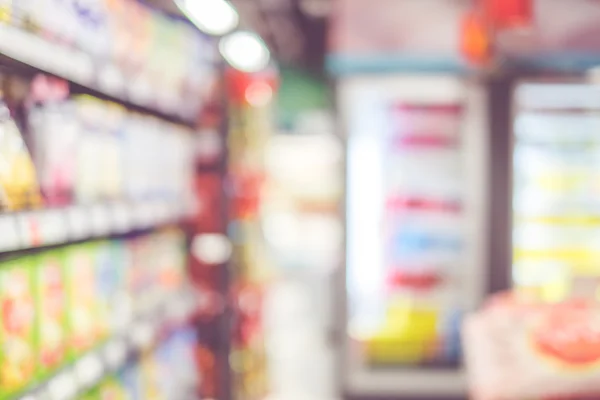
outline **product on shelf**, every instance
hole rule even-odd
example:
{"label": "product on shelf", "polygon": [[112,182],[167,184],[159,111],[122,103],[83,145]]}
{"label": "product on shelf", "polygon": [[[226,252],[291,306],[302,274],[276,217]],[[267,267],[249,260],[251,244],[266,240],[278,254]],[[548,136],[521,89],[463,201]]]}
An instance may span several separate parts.
{"label": "product on shelf", "polygon": [[93,248],[95,267],[95,287],[97,309],[95,314],[95,318],[99,326],[99,332],[100,338],[105,338],[115,333],[119,323],[120,306],[117,302],[119,301],[119,295],[122,291],[121,286],[124,282],[122,275],[126,266],[119,258],[123,253],[115,251],[114,246],[110,241],[103,241],[92,244]]}
{"label": "product on shelf", "polygon": [[42,376],[47,376],[54,371],[66,360],[68,343],[66,321],[66,288],[64,274],[62,254],[58,251],[47,251],[33,257],[36,293],[36,332],[39,370]]}
{"label": "product on shelf", "polygon": [[[62,249],[48,250],[32,255],[24,255],[11,261],[5,261],[0,269],[0,308],[2,312],[0,329],[0,398],[13,394],[29,386],[38,378],[42,380],[49,378],[67,361],[74,361],[109,338],[122,334],[133,318],[128,302],[139,305],[138,312],[150,311],[148,305],[157,306],[176,295],[184,286],[185,255],[184,236],[181,231],[173,229],[128,239],[101,241],[70,245]],[[189,378],[188,372],[177,370],[184,365],[188,368],[194,359],[192,331],[173,334],[147,362],[136,373],[144,386],[144,394],[139,399],[162,397],[149,394],[174,390],[166,380],[178,376],[180,382]],[[116,390],[118,381],[111,379],[107,384],[89,395],[100,395],[105,389],[109,394]],[[138,272],[139,286],[128,285],[132,270]],[[134,243],[139,257],[131,257],[128,252]],[[123,387],[130,387],[126,378],[121,377]]]}
{"label": "product on shelf", "polygon": [[71,358],[78,357],[93,346],[98,336],[96,313],[97,295],[96,291],[93,248],[89,243],[70,246],[64,250],[64,264],[67,293],[67,322],[69,338],[69,349]]}
{"label": "product on shelf", "polygon": [[0,139],[0,156],[3,161],[3,166],[0,170],[0,210],[5,211],[15,211],[39,206],[41,199],[34,166],[29,153],[26,147],[20,132],[17,126],[4,102],[0,102],[0,123],[3,133]]}
{"label": "product on shelf", "polygon": [[29,113],[29,121],[31,136],[31,149],[41,189],[46,205],[51,206],[59,206],[71,203],[74,195],[73,191],[77,167],[75,154],[78,144],[78,134],[80,127],[74,116],[73,105],[69,102],[53,102],[48,104],[33,107]]}
{"label": "product on shelf", "polygon": [[193,328],[184,326],[178,328],[148,352],[143,353],[139,359],[130,361],[113,375],[109,375],[94,388],[85,394],[85,399],[94,400],[110,400],[114,399],[143,400],[149,399],[158,400],[169,400],[185,398],[195,395],[199,384],[197,367],[194,359],[196,344],[196,337]]}
{"label": "product on shelf", "polygon": [[3,317],[0,321],[0,346],[2,350],[0,354],[0,396],[5,397],[13,395],[33,382],[37,372],[37,365],[35,331],[35,299],[33,275],[31,259],[25,257],[11,261],[6,261],[0,270],[0,303]]}
{"label": "product on shelf", "polygon": [[209,71],[213,68],[212,64],[214,51],[211,41],[188,23],[155,11],[135,0],[102,0],[91,2],[56,0],[38,0],[22,2],[4,1],[0,9],[0,23],[5,23],[39,36],[52,45],[75,51],[77,56],[85,55],[91,61],[101,87],[107,87],[110,92],[130,97],[137,102],[192,119],[205,99],[211,82]]}
{"label": "product on shelf", "polygon": [[29,109],[30,145],[44,198],[47,206],[61,206],[73,203],[80,204],[118,200],[145,200],[149,198],[182,201],[191,197],[193,165],[193,137],[189,129],[148,116],[131,112],[117,104],[89,96],[79,95],[57,101],[38,102]]}
{"label": "product on shelf", "polygon": [[475,400],[493,399],[502,400],[576,398],[597,398],[600,393],[600,334],[598,322],[600,318],[600,305],[592,300],[572,299],[553,304],[541,301],[537,297],[516,292],[512,294],[495,296],[484,308],[466,318],[463,331],[463,339],[470,391]]}
{"label": "product on shelf", "polygon": [[[597,88],[588,84],[558,84],[522,83],[514,94],[517,106],[514,122],[513,191],[513,221],[512,225],[513,277],[515,287],[534,293],[541,299],[551,302],[563,300],[573,294],[576,280],[600,276],[600,242],[597,235],[597,230],[600,220],[599,183],[600,169],[600,142],[597,136],[600,121],[594,101],[597,96]],[[591,293],[590,297],[597,297],[597,293]]]}

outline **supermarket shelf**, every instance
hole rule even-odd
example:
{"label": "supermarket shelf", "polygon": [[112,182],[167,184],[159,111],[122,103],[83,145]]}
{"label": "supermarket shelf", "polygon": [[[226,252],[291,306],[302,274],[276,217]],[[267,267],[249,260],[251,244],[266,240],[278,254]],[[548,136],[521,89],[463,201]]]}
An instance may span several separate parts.
{"label": "supermarket shelf", "polygon": [[137,359],[141,354],[157,345],[175,329],[188,322],[193,315],[196,308],[196,297],[190,288],[163,302],[151,312],[138,318],[119,334],[112,338],[96,349],[83,356],[67,367],[62,369],[49,379],[15,400],[71,400],[99,384],[102,380],[123,367],[127,362]]}
{"label": "supermarket shelf", "polygon": [[180,201],[175,202],[159,200],[151,201],[101,203],[85,206],[74,206],[56,209],[46,209],[14,213],[0,214],[0,253],[64,244],[88,239],[119,235],[177,222],[189,215],[189,207],[184,207]]}
{"label": "supermarket shelf", "polygon": [[60,77],[84,88],[96,95],[114,100],[171,121],[190,125],[195,122],[196,110],[190,110],[185,107],[185,99],[177,99],[169,98],[153,89],[150,83],[129,79],[115,66],[96,62],[93,57],[80,50],[50,41],[27,31],[0,23],[0,53],[8,58],[40,71]]}

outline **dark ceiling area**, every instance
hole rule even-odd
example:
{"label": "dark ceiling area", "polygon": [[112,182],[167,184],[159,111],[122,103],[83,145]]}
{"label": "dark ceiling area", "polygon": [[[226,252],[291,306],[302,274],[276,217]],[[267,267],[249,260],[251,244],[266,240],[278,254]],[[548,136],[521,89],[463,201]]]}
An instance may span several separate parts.
{"label": "dark ceiling area", "polygon": [[[258,33],[268,45],[275,59],[280,65],[297,67],[320,75],[323,71],[326,42],[326,24],[330,11],[332,0],[229,0],[236,7],[241,19],[240,28],[252,30]],[[148,0],[149,3],[164,10],[168,13],[182,15],[172,0]]]}
{"label": "dark ceiling area", "polygon": [[296,66],[315,72],[322,71],[325,52],[326,23],[329,12],[331,0],[232,0],[241,16],[243,24],[259,33],[268,44],[280,64]]}

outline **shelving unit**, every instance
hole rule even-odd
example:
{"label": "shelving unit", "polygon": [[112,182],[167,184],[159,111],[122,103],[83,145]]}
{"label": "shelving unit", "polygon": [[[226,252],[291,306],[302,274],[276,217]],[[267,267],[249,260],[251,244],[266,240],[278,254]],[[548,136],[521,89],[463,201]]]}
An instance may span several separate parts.
{"label": "shelving unit", "polygon": [[[183,98],[173,98],[153,89],[149,82],[128,79],[123,72],[110,63],[100,63],[92,57],[84,52],[75,48],[52,42],[34,34],[12,26],[0,24],[0,54],[8,63],[42,72],[62,78],[78,86],[85,92],[98,95],[148,113],[169,121],[181,123],[190,126],[194,124],[197,110],[189,110],[186,104],[189,99]],[[215,51],[207,44],[206,66],[211,69],[215,63],[214,57]]]}
{"label": "shelving unit", "polygon": [[184,206],[182,202],[175,201],[149,200],[150,201],[101,203],[84,206],[72,206],[63,208],[26,211],[14,213],[0,214],[0,253],[64,244],[89,239],[120,235],[149,229],[179,222],[190,214],[190,206]]}
{"label": "shelving unit", "polygon": [[49,379],[20,396],[15,400],[72,400],[79,394],[96,386],[103,378],[120,369],[129,361],[139,358],[141,354],[155,346],[172,332],[176,327],[186,323],[193,316],[196,309],[196,297],[190,290],[165,300],[149,312],[134,319],[122,332],[107,340],[101,345],[60,370]]}

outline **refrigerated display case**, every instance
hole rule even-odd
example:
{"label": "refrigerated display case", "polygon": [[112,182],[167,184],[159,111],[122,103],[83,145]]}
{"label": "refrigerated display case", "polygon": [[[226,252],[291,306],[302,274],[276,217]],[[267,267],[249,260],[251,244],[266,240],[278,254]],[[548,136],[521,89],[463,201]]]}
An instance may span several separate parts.
{"label": "refrigerated display case", "polygon": [[597,230],[599,212],[598,191],[600,156],[597,134],[600,128],[600,87],[583,80],[569,81],[564,79],[551,81],[520,81],[513,91],[514,116],[512,134],[513,147],[512,156],[512,243],[513,249],[512,278],[515,288],[551,302],[559,301],[573,295],[583,295],[597,298],[600,252]]}
{"label": "refrigerated display case", "polygon": [[343,367],[343,391],[350,397],[368,398],[379,396],[399,398],[464,396],[466,390],[461,363],[459,331],[462,315],[478,305],[486,292],[486,239],[487,153],[486,90],[476,82],[450,75],[406,75],[346,77],[338,81],[339,112],[347,143],[346,180],[346,261],[344,299],[346,319],[342,353]]}

